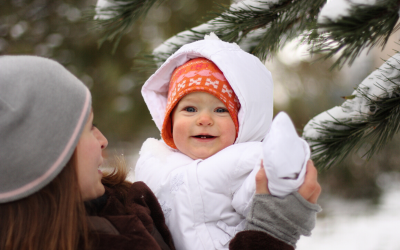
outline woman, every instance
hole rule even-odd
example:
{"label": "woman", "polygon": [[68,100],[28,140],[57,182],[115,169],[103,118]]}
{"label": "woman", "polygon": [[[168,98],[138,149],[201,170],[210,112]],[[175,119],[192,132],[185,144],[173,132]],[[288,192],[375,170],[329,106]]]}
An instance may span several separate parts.
{"label": "woman", "polygon": [[[65,250],[88,249],[175,249],[168,229],[165,224],[161,208],[153,194],[144,183],[139,182],[132,184],[125,181],[126,174],[120,166],[116,172],[104,177],[99,168],[103,163],[102,151],[108,144],[107,140],[96,127],[92,125],[93,117],[90,92],[85,85],[59,64],[51,60],[32,56],[1,56],[0,62],[0,250],[22,249],[37,250],[56,249]],[[278,213],[272,218],[263,218],[263,202],[272,197],[267,195],[265,172],[260,171],[258,175],[256,196],[253,208],[248,219],[248,231],[241,232],[232,240],[230,249],[293,249],[293,238],[287,239],[288,234],[298,238],[301,233],[312,229],[318,207],[312,207],[319,195],[320,189],[316,179],[315,169],[310,162],[305,184],[299,189],[299,194],[311,203],[307,203],[311,208],[305,218],[310,219],[310,228],[296,229],[296,206],[287,213]],[[267,201],[276,203],[278,208],[291,200],[283,199],[279,201]],[[286,217],[295,223],[286,223]]]}

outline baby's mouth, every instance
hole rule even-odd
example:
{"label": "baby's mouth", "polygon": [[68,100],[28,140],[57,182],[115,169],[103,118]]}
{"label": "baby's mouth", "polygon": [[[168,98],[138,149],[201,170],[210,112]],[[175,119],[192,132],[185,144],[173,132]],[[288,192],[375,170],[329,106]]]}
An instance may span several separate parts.
{"label": "baby's mouth", "polygon": [[197,136],[193,136],[193,137],[201,139],[211,139],[216,137],[217,136],[207,135],[195,135]]}

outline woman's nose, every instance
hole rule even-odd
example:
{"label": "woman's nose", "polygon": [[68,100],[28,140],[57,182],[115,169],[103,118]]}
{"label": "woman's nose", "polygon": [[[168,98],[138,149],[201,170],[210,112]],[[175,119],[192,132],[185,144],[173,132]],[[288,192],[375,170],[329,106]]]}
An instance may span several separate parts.
{"label": "woman's nose", "polygon": [[198,120],[197,119],[197,124],[201,126],[209,126],[213,125],[213,120],[210,114],[208,113],[210,112],[204,112],[200,114]]}
{"label": "woman's nose", "polygon": [[108,141],[106,137],[102,134],[100,130],[96,128],[97,132],[96,130],[97,134],[96,132],[96,137],[99,142],[101,146],[101,149],[105,149],[107,147],[108,143]]}

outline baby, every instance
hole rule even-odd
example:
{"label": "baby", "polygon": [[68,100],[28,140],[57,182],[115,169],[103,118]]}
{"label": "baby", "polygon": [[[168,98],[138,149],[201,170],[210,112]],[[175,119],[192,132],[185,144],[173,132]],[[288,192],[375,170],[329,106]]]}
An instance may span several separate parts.
{"label": "baby", "polygon": [[143,86],[142,94],[156,124],[161,131],[162,140],[149,139],[143,144],[136,167],[136,180],[145,182],[153,191],[159,200],[177,249],[228,249],[229,242],[236,233],[244,229],[246,216],[255,190],[255,176],[263,159],[269,182],[269,189],[272,195],[284,196],[298,189],[304,180],[305,166],[309,156],[308,144],[298,137],[288,116],[283,113],[279,114],[271,126],[272,114],[272,81],[271,74],[257,58],[243,51],[235,44],[223,42],[213,36],[184,46],[171,56]]}

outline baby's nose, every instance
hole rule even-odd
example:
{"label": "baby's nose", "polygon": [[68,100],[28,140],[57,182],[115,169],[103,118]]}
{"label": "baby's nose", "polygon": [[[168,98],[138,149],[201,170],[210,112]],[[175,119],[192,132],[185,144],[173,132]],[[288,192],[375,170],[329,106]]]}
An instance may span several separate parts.
{"label": "baby's nose", "polygon": [[200,114],[200,115],[197,121],[197,124],[201,126],[209,126],[213,124],[213,120],[210,114],[209,114],[205,112],[206,113]]}

